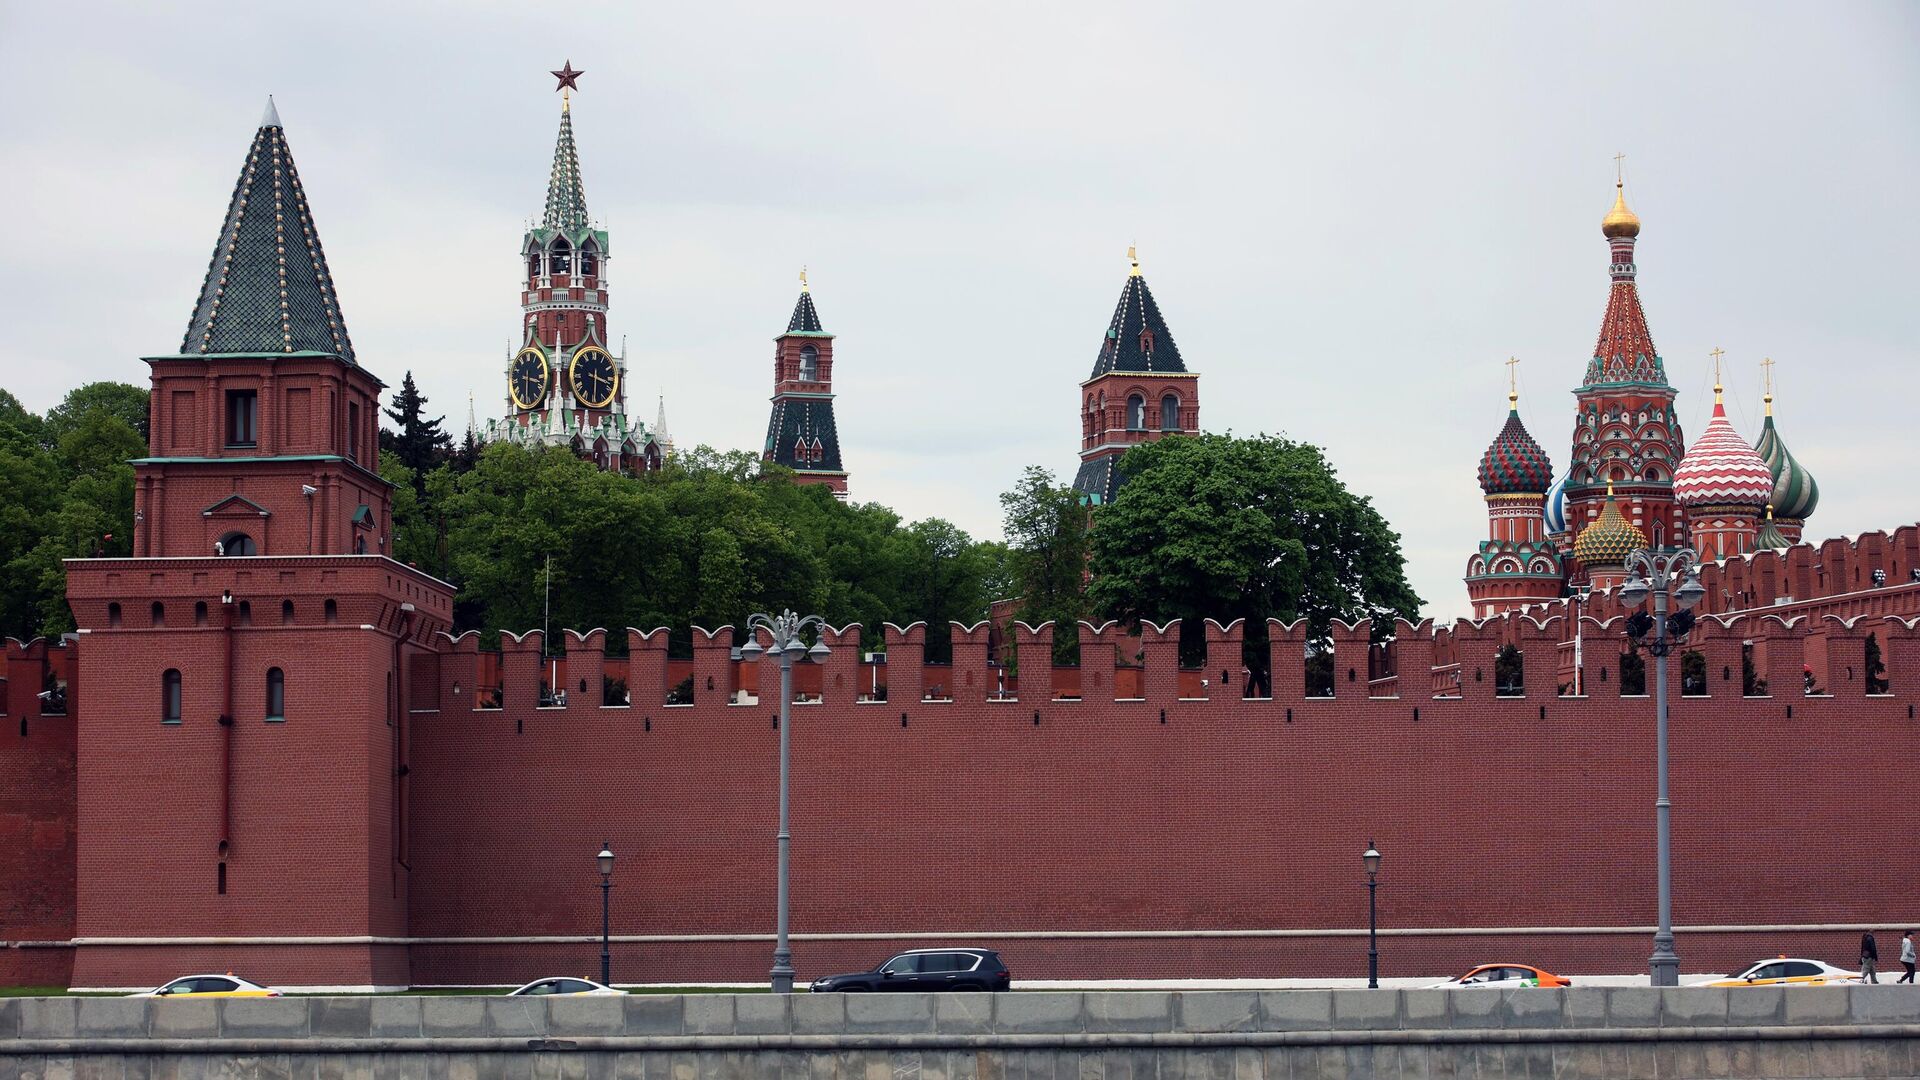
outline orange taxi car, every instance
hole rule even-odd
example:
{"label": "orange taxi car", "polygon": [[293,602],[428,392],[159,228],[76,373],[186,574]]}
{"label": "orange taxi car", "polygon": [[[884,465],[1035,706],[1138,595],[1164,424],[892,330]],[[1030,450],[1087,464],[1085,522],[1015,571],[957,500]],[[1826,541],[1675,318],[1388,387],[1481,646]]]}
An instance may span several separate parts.
{"label": "orange taxi car", "polygon": [[1533,966],[1507,963],[1479,965],[1459,977],[1431,985],[1427,989],[1475,988],[1511,989],[1527,987],[1564,987],[1573,985],[1570,980]]}

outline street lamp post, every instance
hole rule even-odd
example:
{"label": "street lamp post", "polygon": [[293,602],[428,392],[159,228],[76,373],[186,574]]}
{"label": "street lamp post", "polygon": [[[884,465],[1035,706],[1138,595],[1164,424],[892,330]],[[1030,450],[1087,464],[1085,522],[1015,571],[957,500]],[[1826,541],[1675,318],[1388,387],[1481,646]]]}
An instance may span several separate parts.
{"label": "street lamp post", "polygon": [[[1626,633],[1636,641],[1652,629],[1653,639],[1646,644],[1656,664],[1656,738],[1657,788],[1656,797],[1658,924],[1649,961],[1650,979],[1653,986],[1677,986],[1679,966],[1671,920],[1670,808],[1668,777],[1668,679],[1666,659],[1674,644],[1683,640],[1694,624],[1690,610],[1706,593],[1694,571],[1696,554],[1690,549],[1667,551],[1640,549],[1630,553],[1625,563],[1629,574],[1618,595],[1624,610],[1637,609],[1651,596],[1652,616],[1640,611],[1629,618]],[[1669,589],[1676,611],[1669,615]]]}
{"label": "street lamp post", "polygon": [[1369,942],[1368,961],[1369,965],[1368,984],[1369,989],[1378,989],[1377,912],[1375,897],[1377,884],[1376,878],[1382,856],[1370,838],[1367,850],[1363,854],[1363,861],[1368,878],[1369,902]]}
{"label": "street lamp post", "polygon": [[[769,978],[773,993],[791,993],[795,976],[789,944],[789,753],[790,707],[792,696],[792,664],[797,660],[822,661],[831,651],[816,632],[816,642],[810,649],[798,636],[807,626],[826,627],[824,620],[818,615],[801,616],[789,610],[776,616],[755,612],[747,622],[748,641],[738,649],[740,658],[752,662],[769,653],[778,659],[780,666],[778,819],[777,846],[776,944]],[[768,631],[772,643],[763,649],[756,634],[761,629]]]}
{"label": "street lamp post", "polygon": [[603,922],[601,966],[601,984],[611,986],[610,973],[610,944],[609,919],[611,876],[615,857],[610,848],[610,842],[606,842],[596,857],[599,871],[602,878],[601,886],[603,893]]}

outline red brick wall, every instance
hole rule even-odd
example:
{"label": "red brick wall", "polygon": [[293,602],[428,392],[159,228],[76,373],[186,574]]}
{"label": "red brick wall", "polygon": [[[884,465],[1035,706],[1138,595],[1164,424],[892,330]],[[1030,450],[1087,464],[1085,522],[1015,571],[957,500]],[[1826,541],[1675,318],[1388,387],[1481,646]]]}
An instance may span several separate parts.
{"label": "red brick wall", "polygon": [[70,649],[52,646],[40,639],[24,644],[10,639],[5,642],[5,694],[0,703],[0,807],[0,944],[0,985],[65,986],[70,975],[72,956],[70,948],[20,947],[19,943],[64,942],[73,935],[75,836],[75,715],[42,715],[37,697],[48,666],[63,672]]}

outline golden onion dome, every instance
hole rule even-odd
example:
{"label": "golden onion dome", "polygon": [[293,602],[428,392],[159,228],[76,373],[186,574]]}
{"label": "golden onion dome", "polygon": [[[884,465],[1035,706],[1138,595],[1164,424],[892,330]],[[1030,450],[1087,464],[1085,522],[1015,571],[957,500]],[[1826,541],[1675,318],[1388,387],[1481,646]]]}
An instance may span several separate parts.
{"label": "golden onion dome", "polygon": [[1616,202],[1603,220],[1603,233],[1607,238],[1624,237],[1636,237],[1640,229],[1640,219],[1627,206],[1624,200],[1623,182],[1616,182]]}
{"label": "golden onion dome", "polygon": [[1584,568],[1624,565],[1629,552],[1648,546],[1647,538],[1641,530],[1626,520],[1618,508],[1610,482],[1606,502],[1600,515],[1594,522],[1579,533],[1574,542],[1574,556]]}

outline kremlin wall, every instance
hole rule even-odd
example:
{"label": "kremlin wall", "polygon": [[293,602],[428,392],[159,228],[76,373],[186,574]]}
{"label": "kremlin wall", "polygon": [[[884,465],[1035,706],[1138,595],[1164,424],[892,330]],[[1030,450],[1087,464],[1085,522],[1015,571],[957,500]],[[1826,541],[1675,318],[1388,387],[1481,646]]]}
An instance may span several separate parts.
{"label": "kremlin wall", "polygon": [[[1697,544],[1706,555],[1698,625],[1671,658],[1674,909],[1683,971],[1722,971],[1779,952],[1850,962],[1861,930],[1920,925],[1909,887],[1920,804],[1910,793],[1920,745],[1920,526],[1799,544],[1818,493],[1769,422],[1757,447],[1733,434],[1722,409],[1689,449],[1635,289],[1635,218],[1619,190],[1605,224],[1612,289],[1560,474],[1520,420],[1517,398],[1480,467],[1490,529],[1466,568],[1475,621],[1333,627],[1330,686],[1311,683],[1305,625],[1266,626],[1268,686],[1242,668],[1244,626],[1207,624],[1208,662],[1182,668],[1179,626],[1080,626],[1080,667],[1050,667],[1052,626],[954,626],[951,663],[925,663],[925,626],[884,627],[884,659],[862,655],[859,626],[827,632],[828,658],[797,670],[792,740],[794,957],[801,979],[868,966],[898,947],[965,944],[998,948],[1018,979],[1330,976],[1365,972],[1367,891],[1359,853],[1378,845],[1382,976],[1436,976],[1497,959],[1580,973],[1644,971],[1654,913],[1654,704],[1629,666],[1617,590],[1632,549]],[[180,351],[152,358],[152,446],[136,469],[135,557],[68,561],[68,600],[81,630],[63,641],[7,642],[0,736],[0,985],[144,988],[190,971],[228,971],[290,989],[502,984],[591,970],[599,949],[600,845],[617,854],[609,909],[619,982],[751,982],[765,977],[773,941],[778,668],[733,660],[733,628],[694,629],[691,659],[669,655],[666,628],[503,634],[498,651],[451,631],[454,587],[386,557],[390,497],[376,470],[377,376],[357,363],[279,117],[270,109],[253,140]],[[571,446],[611,469],[654,469],[668,444],[626,413],[604,320],[607,237],[586,219],[567,113],[543,224],[525,238],[524,339],[508,367],[510,415],[489,429],[496,440]],[[1199,429],[1198,389],[1136,264],[1076,404],[1083,434],[1077,487],[1092,505],[1112,500],[1125,480],[1112,466],[1131,444]],[[767,458],[844,495],[848,477],[831,408],[832,341],[805,291],[776,347]]]}

